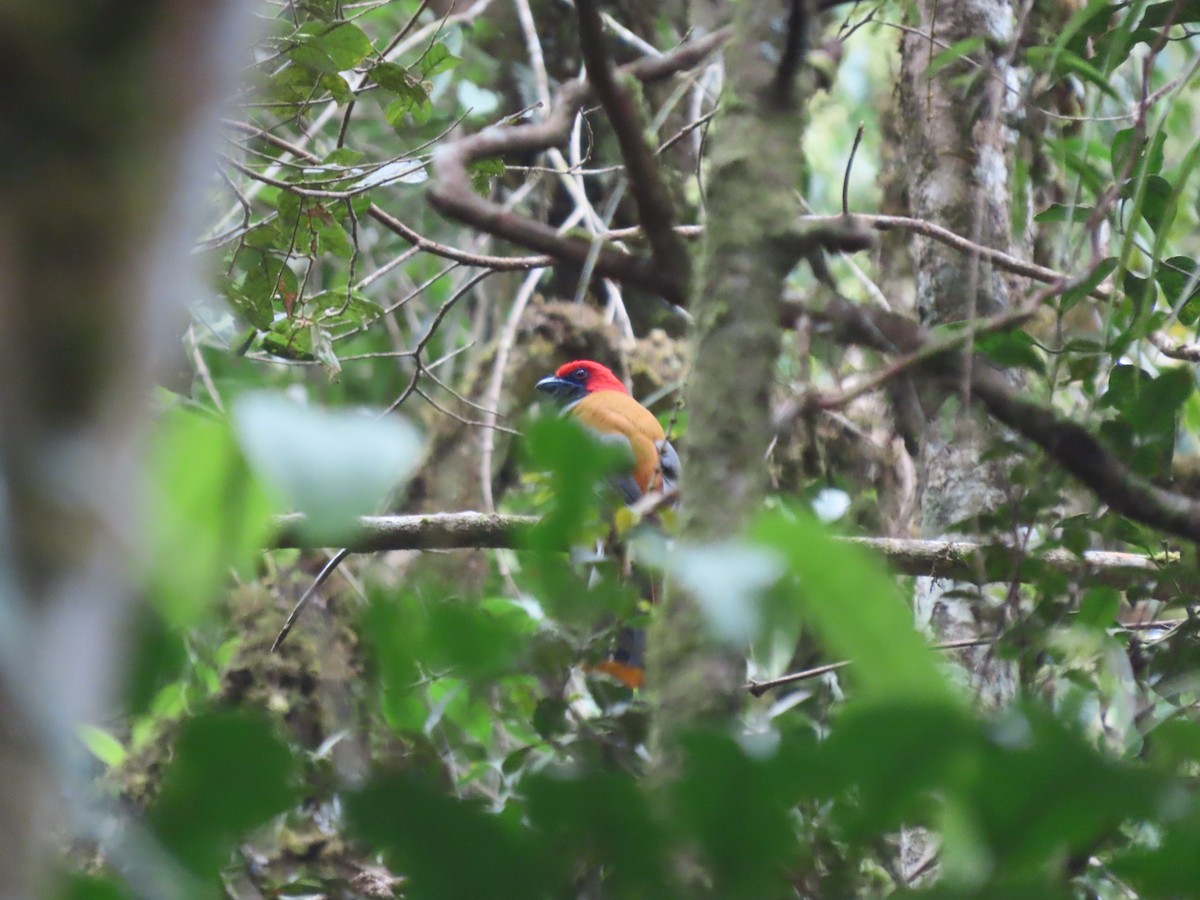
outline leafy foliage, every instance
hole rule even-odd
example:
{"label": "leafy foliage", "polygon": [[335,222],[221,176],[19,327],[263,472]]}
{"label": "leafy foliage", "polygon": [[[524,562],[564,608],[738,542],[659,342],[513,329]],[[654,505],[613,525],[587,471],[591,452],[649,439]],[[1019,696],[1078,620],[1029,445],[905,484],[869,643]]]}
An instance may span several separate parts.
{"label": "leafy foliage", "polygon": [[[960,669],[915,631],[900,580],[838,534],[895,530],[905,476],[888,410],[871,398],[780,437],[769,463],[777,487],[764,513],[736,542],[666,547],[653,522],[613,510],[601,484],[626,459],[555,416],[526,417],[532,378],[575,353],[620,355],[603,318],[623,326],[638,394],[652,394],[674,441],[686,442],[686,414],[670,408],[679,372],[654,372],[675,320],[637,343],[630,318],[653,303],[577,271],[471,273],[461,259],[515,251],[440,220],[423,201],[433,156],[450,136],[526,115],[542,80],[553,87],[579,71],[575,32],[555,24],[559,9],[533,4],[547,73],[538,73],[506,5],[455,12],[442,22],[417,2],[345,4],[313,0],[272,8],[210,197],[212,226],[198,245],[213,273],[214,299],[197,306],[188,339],[199,363],[193,397],[168,401],[156,424],[143,581],[148,607],[136,622],[123,721],[86,724],[79,733],[105,789],[137,812],[113,812],[132,836],[72,852],[60,896],[106,898],[139,892],[138,866],[154,858],[196,896],[544,897],[803,896],[1200,896],[1200,811],[1193,782],[1200,762],[1194,588],[1169,576],[1123,587],[1073,581],[1045,560],[1051,550],[1175,551],[1194,568],[1194,550],[1104,508],[1010,435],[995,432],[991,453],[1020,456],[1006,500],[962,528],[1025,553],[987,552],[972,594],[982,619],[1001,606],[987,652],[1015,665],[1018,699],[1002,710],[974,711]],[[1069,277],[1044,292],[1034,324],[976,336],[977,362],[1020,373],[1029,392],[1095,432],[1144,478],[1185,483],[1200,444],[1200,403],[1188,348],[1200,323],[1195,70],[1196,3],[1066,3],[1056,24],[1038,15],[1012,52],[1022,74],[1014,183],[1014,243]],[[648,586],[665,572],[699,598],[713,632],[748,653],[755,681],[830,662],[850,663],[747,702],[734,733],[696,731],[685,738],[667,776],[647,777],[652,710],[647,698],[597,671],[621,627],[646,624]],[[390,493],[397,508],[425,512],[448,496],[542,516],[519,550],[351,567],[278,655],[267,650],[287,609],[312,578],[310,557],[268,546],[273,513],[304,511],[311,539],[336,545],[357,516],[380,509]],[[488,159],[471,165],[472,188],[565,230],[633,224],[610,128],[590,109],[564,175],[541,171],[546,159]],[[851,105],[885,138],[889,70],[902,3],[870,3],[880,19],[851,32],[837,83],[812,104],[804,195],[821,213],[838,209]],[[700,75],[642,95],[683,222],[701,222],[702,123],[712,82]],[[873,354],[832,344],[821,332],[779,361],[780,380],[831,392],[888,364]],[[662,10],[615,5],[612,14],[637,39],[667,49],[688,30]],[[888,156],[868,139],[848,183],[852,205],[877,207]],[[932,52],[928,75],[971,87],[983,37]],[[901,877],[897,835],[920,827],[940,836],[935,858],[911,881]],[[1150,598],[1168,626],[1128,629],[1130,604]],[[809,514],[821,491],[847,500],[825,523]],[[844,261],[830,260],[844,293],[866,296]],[[612,551],[612,530],[629,540],[639,575]],[[521,458],[507,439],[521,429]]]}

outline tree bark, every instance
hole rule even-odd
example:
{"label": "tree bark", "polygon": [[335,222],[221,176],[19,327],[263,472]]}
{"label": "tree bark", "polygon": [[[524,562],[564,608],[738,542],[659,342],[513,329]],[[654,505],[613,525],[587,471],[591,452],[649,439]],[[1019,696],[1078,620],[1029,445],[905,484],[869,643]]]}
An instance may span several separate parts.
{"label": "tree bark", "polygon": [[[786,5],[746,3],[736,6],[735,34],[725,50],[725,86],[712,137],[707,188],[706,230],[700,284],[692,306],[694,363],[687,391],[689,430],[683,461],[683,521],[687,540],[705,542],[735,536],[763,496],[765,481],[764,457],[771,435],[769,394],[780,344],[778,303],[786,276],[797,262],[795,189],[801,184],[801,141],[807,79],[796,77],[796,68],[802,64],[808,37],[807,3],[798,4],[801,22],[789,21]],[[676,589],[661,602],[650,642],[649,679],[656,693],[656,727],[661,741],[697,724],[723,720],[740,700],[742,676],[736,656],[713,645],[693,599]],[[798,43],[786,48],[784,34]]]}
{"label": "tree bark", "polygon": [[[917,0],[910,24],[915,28],[903,36],[899,102],[907,196],[912,216],[926,219],[995,249],[1009,249],[1008,134],[1002,122],[1009,47],[1013,39],[1013,10],[1008,0]],[[961,392],[925,394],[926,421],[921,440],[920,532],[926,538],[945,536],[949,529],[1005,502],[1008,466],[1002,461],[984,459],[985,422],[971,410]],[[924,324],[934,326],[1002,312],[1009,307],[1009,289],[1002,272],[977,256],[966,256],[923,237],[915,238],[916,307]],[[997,629],[988,619],[1003,618],[1004,608],[991,602],[972,584],[941,578],[921,578],[914,591],[916,621],[938,641],[970,639]],[[958,652],[968,684],[986,706],[996,706],[1011,698],[1015,689],[1013,666],[995,659],[990,647],[975,647]],[[902,869],[907,874],[917,872],[931,853],[928,836],[918,830],[902,836]],[[931,77],[929,64],[942,50],[968,38],[982,36],[983,47]]]}

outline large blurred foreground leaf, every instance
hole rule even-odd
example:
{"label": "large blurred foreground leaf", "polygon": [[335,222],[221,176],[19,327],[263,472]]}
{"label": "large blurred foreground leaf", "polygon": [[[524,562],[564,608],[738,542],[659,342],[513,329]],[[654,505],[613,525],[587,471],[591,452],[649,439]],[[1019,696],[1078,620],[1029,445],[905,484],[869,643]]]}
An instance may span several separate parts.
{"label": "large blurred foreground leaf", "polygon": [[226,581],[230,568],[245,568],[263,546],[270,527],[268,498],[249,470],[227,425],[222,420],[177,408],[165,414],[158,423],[151,456],[150,505],[145,538],[148,549],[146,560],[149,592],[169,622],[179,627],[194,625]]}
{"label": "large blurred foreground leaf", "polygon": [[234,426],[248,458],[262,479],[290,509],[306,514],[304,531],[314,542],[335,545],[343,540],[358,518],[379,509],[392,489],[416,467],[421,447],[419,435],[411,425],[396,417],[381,418],[368,411],[323,410],[310,408],[273,394],[253,393],[238,399],[233,412]]}
{"label": "large blurred foreground leaf", "polygon": [[881,563],[860,548],[834,540],[824,527],[807,513],[775,514],[765,516],[750,530],[753,541],[776,551],[796,578],[798,601],[803,616],[817,629],[831,653],[854,661],[851,676],[862,699],[907,698],[957,705],[960,701],[949,687],[924,639],[914,630],[911,613],[894,580]]}
{"label": "large blurred foreground leaf", "polygon": [[295,794],[292,778],[295,763],[288,748],[265,721],[238,713],[222,712],[199,715],[183,724],[176,743],[175,758],[164,778],[162,791],[150,811],[150,820],[159,839],[187,869],[202,879],[212,881],[239,836],[289,807]]}
{"label": "large blurred foreground leaf", "polygon": [[[591,888],[611,897],[685,896],[698,877],[720,898],[779,896],[795,883],[835,890],[836,878],[807,837],[816,826],[841,845],[867,846],[906,826],[936,827],[941,835],[941,888],[943,896],[1054,896],[1069,884],[1075,860],[1086,860],[1127,828],[1177,810],[1180,790],[1163,773],[1111,759],[1041,709],[1009,710],[986,724],[949,705],[894,701],[855,705],[836,720],[827,739],[818,742],[809,731],[736,738],[710,731],[685,738],[677,776],[666,785],[649,784],[626,772],[551,770],[525,777],[520,800],[512,800],[500,811],[437,790],[426,777],[383,775],[349,797],[346,808],[357,834],[387,854],[414,898],[561,896]],[[1127,871],[1158,886],[1179,881],[1154,877],[1150,854],[1124,863]]]}

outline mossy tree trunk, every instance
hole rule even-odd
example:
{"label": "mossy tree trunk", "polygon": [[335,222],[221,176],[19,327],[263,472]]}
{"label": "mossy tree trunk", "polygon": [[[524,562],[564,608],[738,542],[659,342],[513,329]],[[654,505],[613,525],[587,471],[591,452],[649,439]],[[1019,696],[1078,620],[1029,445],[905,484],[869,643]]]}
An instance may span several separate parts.
{"label": "mossy tree trunk", "polygon": [[[683,517],[686,540],[706,543],[735,536],[761,501],[766,486],[764,457],[771,437],[769,397],[780,343],[779,304],[785,279],[798,260],[795,192],[801,183],[801,147],[806,80],[780,68],[780,60],[792,54],[797,68],[802,63],[810,17],[789,21],[787,4],[744,3],[736,5],[735,35],[725,49],[725,79],[720,112],[713,129],[706,193],[706,227],[699,281],[692,306],[694,363],[687,391],[688,433],[683,462]],[[658,734],[667,742],[682,729],[723,719],[739,704],[743,671],[736,655],[719,649],[708,636],[694,600],[675,589],[661,605],[651,642],[650,681],[655,686]],[[789,34],[800,46],[784,47]]]}

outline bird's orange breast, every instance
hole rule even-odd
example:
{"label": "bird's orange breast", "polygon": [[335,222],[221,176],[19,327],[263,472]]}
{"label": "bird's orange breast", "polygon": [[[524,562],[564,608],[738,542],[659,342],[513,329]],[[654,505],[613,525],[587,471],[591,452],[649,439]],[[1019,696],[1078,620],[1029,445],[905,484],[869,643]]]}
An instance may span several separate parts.
{"label": "bird's orange breast", "polygon": [[653,414],[629,395],[618,391],[598,391],[585,396],[571,409],[571,413],[584,425],[596,432],[603,438],[622,437],[628,441],[634,462],[631,474],[642,493],[661,489],[662,483],[658,446],[665,438],[664,430]]}

